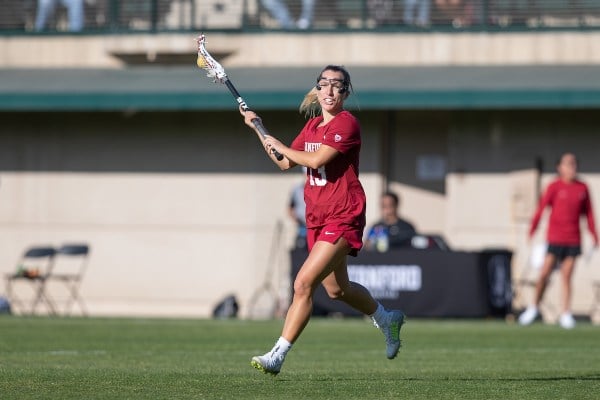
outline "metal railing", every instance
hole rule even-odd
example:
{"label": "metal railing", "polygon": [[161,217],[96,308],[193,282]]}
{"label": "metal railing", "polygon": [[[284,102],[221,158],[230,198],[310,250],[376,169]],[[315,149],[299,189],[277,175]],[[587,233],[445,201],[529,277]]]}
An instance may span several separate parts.
{"label": "metal railing", "polygon": [[[355,31],[378,30],[398,31],[469,30],[496,31],[511,30],[600,29],[600,0],[295,0],[40,0],[4,0],[0,21],[0,34],[59,33],[163,32],[174,31],[255,31],[268,30]],[[282,3],[285,9],[277,8],[277,3]]]}

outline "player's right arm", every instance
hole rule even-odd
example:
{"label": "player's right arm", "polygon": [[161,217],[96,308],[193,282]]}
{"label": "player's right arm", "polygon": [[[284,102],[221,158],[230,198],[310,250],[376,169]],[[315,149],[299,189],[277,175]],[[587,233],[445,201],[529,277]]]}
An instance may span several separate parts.
{"label": "player's right arm", "polygon": [[271,147],[268,147],[265,141],[265,137],[263,137],[257,129],[255,125],[252,121],[260,117],[254,112],[250,110],[244,111],[240,105],[240,112],[244,118],[245,124],[251,128],[256,134],[267,154],[276,165],[282,170],[286,170],[292,168],[298,164],[292,161],[284,155],[283,159],[278,161],[275,155],[274,155]]}
{"label": "player's right arm", "polygon": [[554,185],[549,185],[544,194],[540,200],[537,208],[532,218],[530,226],[529,234],[529,238],[532,238],[537,228],[541,218],[542,214],[545,209],[551,202],[554,190],[553,191]]}

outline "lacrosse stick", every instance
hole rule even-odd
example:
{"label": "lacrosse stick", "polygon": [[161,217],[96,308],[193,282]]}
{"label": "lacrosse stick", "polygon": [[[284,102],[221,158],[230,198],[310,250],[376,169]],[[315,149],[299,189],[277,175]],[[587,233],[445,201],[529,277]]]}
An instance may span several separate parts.
{"label": "lacrosse stick", "polygon": [[[244,112],[250,110],[247,104],[228,77],[224,69],[208,52],[205,47],[206,39],[204,34],[202,34],[197,38],[198,48],[197,66],[207,71],[207,76],[213,78],[213,82],[219,82],[226,85],[233,96]],[[251,121],[262,137],[265,138],[269,133],[264,126],[259,118],[256,118]],[[272,152],[279,161],[283,160],[283,155],[273,149]]]}
{"label": "lacrosse stick", "polygon": [[256,290],[251,297],[249,303],[250,314],[251,318],[267,317],[271,318],[275,317],[281,302],[273,281],[277,279],[276,272],[281,252],[281,238],[283,234],[283,224],[281,220],[278,220],[275,226],[271,243],[271,247],[267,263],[267,269],[263,283]]}
{"label": "lacrosse stick", "polygon": [[596,247],[592,247],[583,254],[583,259],[586,264],[589,265],[597,249]]}

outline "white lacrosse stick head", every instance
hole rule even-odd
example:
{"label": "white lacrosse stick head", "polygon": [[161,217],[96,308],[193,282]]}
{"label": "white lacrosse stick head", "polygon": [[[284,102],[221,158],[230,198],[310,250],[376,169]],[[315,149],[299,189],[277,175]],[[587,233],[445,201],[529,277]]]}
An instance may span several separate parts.
{"label": "white lacrosse stick head", "polygon": [[226,80],[227,76],[224,69],[208,52],[205,47],[206,39],[204,34],[201,34],[196,40],[198,44],[198,49],[197,66],[207,71],[207,76],[213,78],[214,82],[218,81],[222,83]]}

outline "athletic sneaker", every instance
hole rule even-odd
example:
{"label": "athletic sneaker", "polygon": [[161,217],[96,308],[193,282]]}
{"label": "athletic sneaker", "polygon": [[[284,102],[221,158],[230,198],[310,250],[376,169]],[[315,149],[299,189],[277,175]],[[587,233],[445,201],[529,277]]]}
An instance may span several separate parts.
{"label": "athletic sneaker", "polygon": [[379,328],[385,336],[386,342],[386,355],[388,359],[392,359],[396,357],[400,347],[401,347],[400,331],[405,319],[405,315],[401,311],[395,310],[388,313],[388,317],[384,323],[378,324],[373,320],[375,326]]}
{"label": "athletic sneaker", "polygon": [[526,310],[519,316],[518,320],[519,324],[524,326],[529,325],[535,321],[535,320],[538,316],[538,309],[534,306],[530,306],[526,308]]}
{"label": "athletic sneaker", "polygon": [[576,323],[571,313],[565,313],[560,316],[559,323],[562,328],[567,329],[572,329],[575,327]]}
{"label": "athletic sneaker", "polygon": [[275,356],[271,351],[262,356],[257,356],[253,357],[251,361],[251,365],[255,368],[267,374],[276,375],[280,372],[284,359],[284,357],[280,356]]}

